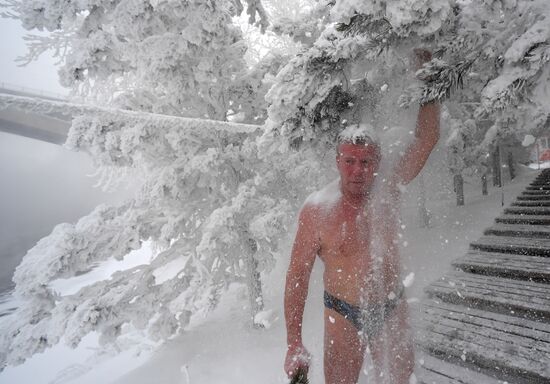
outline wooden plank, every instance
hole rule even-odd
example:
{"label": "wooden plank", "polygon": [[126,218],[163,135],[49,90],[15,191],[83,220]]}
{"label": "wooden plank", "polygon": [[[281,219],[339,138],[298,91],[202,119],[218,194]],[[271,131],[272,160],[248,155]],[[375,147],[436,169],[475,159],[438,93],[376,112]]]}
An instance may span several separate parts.
{"label": "wooden plank", "polygon": [[522,196],[521,195],[517,197],[518,202],[519,201],[536,201],[541,200],[546,201],[550,201],[550,197],[545,195],[543,196],[532,196],[534,195]]}
{"label": "wooden plank", "polygon": [[550,225],[550,217],[541,215],[519,215],[505,214],[495,219],[496,223],[517,224],[521,224],[542,225]]}
{"label": "wooden plank", "polygon": [[534,191],[526,190],[522,192],[522,195],[543,195],[547,196],[550,195],[550,190],[544,191],[546,190],[540,191]]}
{"label": "wooden plank", "polygon": [[531,186],[526,187],[526,190],[533,191],[541,191],[550,190],[550,184],[544,183],[546,184],[529,185]]}
{"label": "wooden plank", "polygon": [[530,206],[534,207],[537,206],[542,207],[542,206],[546,207],[550,207],[550,199],[548,200],[528,201],[521,201],[519,200],[515,202],[511,203],[511,206],[522,206],[526,207]]}
{"label": "wooden plank", "polygon": [[[465,306],[452,304],[431,299],[422,302],[421,309],[424,314],[429,309],[430,313],[438,313],[447,317],[458,319],[463,324],[462,327],[481,326],[487,329],[487,332],[493,332],[495,339],[509,341],[511,340],[516,342],[520,345],[536,349],[545,353],[550,353],[550,323],[535,321],[508,314],[495,313]],[[423,317],[423,321],[427,320]]]}
{"label": "wooden plank", "polygon": [[550,285],[542,283],[469,273],[462,271],[456,271],[449,273],[427,287],[425,291],[429,296],[438,298],[448,303],[461,304],[500,313],[513,313],[533,320],[550,321]]}
{"label": "wooden plank", "polygon": [[426,301],[423,306],[424,315],[419,325],[420,329],[417,340],[422,348],[436,355],[445,356],[447,360],[474,365],[491,371],[500,378],[506,378],[514,382],[514,378],[520,378],[522,382],[537,383],[548,383],[550,379],[550,328],[548,324],[530,321],[512,316],[507,316],[450,304]]}
{"label": "wooden plank", "polygon": [[525,237],[550,238],[550,227],[536,225],[506,224],[498,223],[486,229],[484,232],[485,235],[514,236]]}
{"label": "wooden plank", "polygon": [[533,180],[529,185],[550,185],[550,181],[547,176],[542,178],[538,178]]}
{"label": "wooden plank", "polygon": [[539,238],[521,237],[490,235],[485,235],[470,244],[470,248],[485,251],[491,251],[507,253],[515,253],[525,255],[533,255],[550,257],[550,238]]}
{"label": "wooden plank", "polygon": [[[490,339],[482,347],[496,351],[503,350],[513,357],[522,357],[537,361],[546,360],[546,356],[550,357],[550,333],[544,329],[532,328],[506,320],[506,316],[500,314],[504,321],[492,316],[491,312],[481,311],[475,311],[463,306],[455,306],[451,309],[446,309],[444,305],[436,304],[432,306],[426,305],[422,308],[424,312],[419,324],[425,331],[434,330],[434,325],[441,326],[440,330],[449,329],[448,334],[453,335],[460,331],[477,334]],[[474,349],[478,343],[474,342],[470,349]],[[507,316],[511,319],[522,320],[511,316]],[[537,322],[526,322],[530,324]],[[508,365],[502,363],[498,365]]]}
{"label": "wooden plank", "polygon": [[550,208],[546,207],[509,207],[504,210],[504,213],[514,214],[533,215],[550,215]]}
{"label": "wooden plank", "polygon": [[474,250],[470,250],[466,255],[452,262],[452,265],[467,272],[496,276],[507,277],[542,282],[550,282],[550,258],[546,257],[530,256]]}
{"label": "wooden plank", "polygon": [[428,354],[424,354],[419,360],[416,370],[417,383],[426,384],[503,384],[503,381],[497,379],[452,363],[439,359]]}

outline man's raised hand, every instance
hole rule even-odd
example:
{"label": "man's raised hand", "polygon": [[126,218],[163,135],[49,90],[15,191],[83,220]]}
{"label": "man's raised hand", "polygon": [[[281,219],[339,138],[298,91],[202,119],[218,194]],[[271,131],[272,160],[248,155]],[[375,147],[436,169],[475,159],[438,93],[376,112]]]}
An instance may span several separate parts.
{"label": "man's raised hand", "polygon": [[424,64],[430,62],[432,59],[432,55],[430,51],[426,49],[422,48],[415,48],[413,51],[412,64],[413,70],[414,68],[416,78],[422,81],[429,81],[430,77],[429,72],[423,71]]}
{"label": "man's raised hand", "polygon": [[432,60],[432,54],[429,50],[422,48],[415,48],[413,51],[413,67],[415,71],[417,71],[422,68],[423,64],[424,64]]}

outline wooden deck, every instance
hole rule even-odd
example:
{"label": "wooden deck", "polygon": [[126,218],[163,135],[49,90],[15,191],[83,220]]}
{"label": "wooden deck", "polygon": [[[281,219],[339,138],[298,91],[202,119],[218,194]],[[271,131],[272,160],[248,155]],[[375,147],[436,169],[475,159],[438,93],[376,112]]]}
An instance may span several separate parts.
{"label": "wooden deck", "polygon": [[425,355],[420,358],[420,363],[422,370],[422,375],[419,379],[418,382],[422,384],[467,384],[471,383],[488,384],[503,384],[503,381],[484,375],[481,369],[477,370],[475,368],[471,369],[466,368],[453,364],[448,363],[439,359],[435,358],[430,355]]}
{"label": "wooden deck", "polygon": [[550,223],[550,217],[545,215],[520,215],[506,214],[499,217],[495,220],[497,223],[516,224],[544,225],[549,227]]}
{"label": "wooden deck", "polygon": [[515,224],[516,225],[508,224],[496,224],[491,227],[485,230],[484,234],[487,235],[514,236],[522,237],[541,238],[546,239],[550,238],[550,227],[544,226],[525,225]]}
{"label": "wooden deck", "polygon": [[462,361],[462,364],[480,368],[486,372],[498,368],[499,374],[497,378],[504,379],[511,376],[521,377],[531,383],[547,383],[550,376],[550,325],[543,323],[522,319],[516,316],[504,315],[485,310],[478,310],[469,308],[463,305],[453,305],[443,302],[433,301],[433,304],[426,303],[423,308],[425,312],[423,330],[418,336],[425,350],[430,351],[449,360],[449,357]]}
{"label": "wooden deck", "polygon": [[550,238],[523,237],[499,235],[487,235],[480,238],[480,239],[471,243],[471,248],[480,250],[528,255],[545,256],[550,256]]}
{"label": "wooden deck", "polygon": [[506,253],[490,252],[475,250],[470,250],[465,256],[453,262],[453,266],[467,272],[483,275],[508,277],[509,278],[529,280],[539,282],[550,282],[550,258]]}
{"label": "wooden deck", "polygon": [[425,356],[417,370],[418,382],[426,384],[528,384],[550,383],[550,169],[543,171],[525,190],[484,233],[479,239],[471,243],[470,250],[463,256],[453,262],[454,269],[426,288],[427,297],[421,304],[421,318],[417,333],[418,346]]}

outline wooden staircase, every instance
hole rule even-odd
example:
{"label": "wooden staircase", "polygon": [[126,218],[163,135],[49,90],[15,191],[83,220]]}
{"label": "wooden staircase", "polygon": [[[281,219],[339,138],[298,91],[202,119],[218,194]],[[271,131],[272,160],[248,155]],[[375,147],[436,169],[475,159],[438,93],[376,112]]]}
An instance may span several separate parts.
{"label": "wooden staircase", "polygon": [[421,318],[417,333],[418,346],[424,355],[417,373],[418,383],[431,384],[550,384],[550,168],[542,172],[495,222],[480,239],[472,243],[467,254],[452,263],[455,269],[426,288],[427,298],[421,303]]}

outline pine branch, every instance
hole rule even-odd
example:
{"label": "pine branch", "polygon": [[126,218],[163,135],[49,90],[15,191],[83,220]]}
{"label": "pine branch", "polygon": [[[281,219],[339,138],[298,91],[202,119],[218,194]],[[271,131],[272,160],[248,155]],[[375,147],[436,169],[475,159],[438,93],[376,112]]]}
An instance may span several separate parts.
{"label": "pine branch", "polygon": [[310,73],[322,72],[323,73],[340,71],[344,67],[347,62],[347,60],[340,59],[336,61],[333,60],[333,58],[325,54],[321,56],[317,57],[312,57],[307,64],[307,71]]}
{"label": "pine branch", "polygon": [[426,82],[426,86],[423,91],[421,102],[424,103],[435,100],[441,100],[450,97],[452,91],[463,88],[463,81],[465,73],[469,70],[475,60],[463,60],[454,65],[450,65],[440,60],[433,60],[420,70],[418,75],[419,79]]}
{"label": "pine branch", "polygon": [[336,30],[343,33],[345,37],[352,36],[363,35],[368,37],[369,41],[366,49],[373,50],[378,49],[378,56],[385,50],[389,48],[394,37],[392,24],[385,18],[377,19],[373,19],[372,15],[357,14],[351,18],[349,24],[340,23],[336,25]]}
{"label": "pine branch", "polygon": [[487,110],[499,111],[503,111],[511,105],[515,105],[519,104],[523,100],[524,100],[527,92],[529,81],[525,78],[519,78],[511,82],[503,91],[498,93],[495,97],[485,102],[483,107]]}
{"label": "pine branch", "polygon": [[464,78],[467,72],[471,67],[476,59],[468,59],[460,61],[452,66],[441,60],[437,59],[433,59],[417,72],[417,77],[425,83],[425,86],[420,89],[410,88],[400,97],[398,102],[401,107],[407,107],[417,102],[422,103],[427,103],[435,100],[439,101],[450,98],[453,91],[463,88]]}
{"label": "pine branch", "polygon": [[332,122],[338,121],[342,112],[349,109],[355,98],[350,92],[344,90],[339,84],[338,86],[333,87],[325,99],[316,105],[312,117],[313,122],[319,122],[325,119],[327,119]]}
{"label": "pine branch", "polygon": [[392,25],[386,18],[374,19],[372,15],[358,14],[351,18],[349,24],[340,23],[336,25],[336,30],[343,33],[346,36],[351,36],[360,34],[363,35],[367,35],[372,38],[373,37],[381,38],[390,33],[392,29]]}

